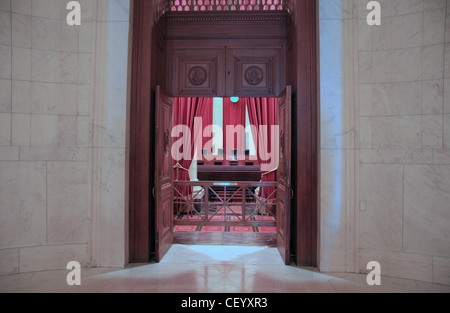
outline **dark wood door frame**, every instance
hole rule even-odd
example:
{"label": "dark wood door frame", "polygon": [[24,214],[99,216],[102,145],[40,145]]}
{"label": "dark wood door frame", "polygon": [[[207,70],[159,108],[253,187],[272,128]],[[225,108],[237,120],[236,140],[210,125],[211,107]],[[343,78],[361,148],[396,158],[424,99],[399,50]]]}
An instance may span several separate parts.
{"label": "dark wood door frame", "polygon": [[153,16],[153,1],[134,0],[132,11],[132,48],[131,55],[132,59],[131,68],[130,106],[129,169],[129,263],[148,262],[150,258],[151,243],[154,238],[152,232],[152,226],[154,222],[151,210],[154,206],[154,202],[151,193],[154,183],[153,165],[154,159],[154,154],[151,148],[151,140],[154,136],[154,130],[151,124],[154,112],[152,106],[152,79],[151,75],[152,45],[152,36],[153,20],[147,16]]}
{"label": "dark wood door frame", "polygon": [[[286,84],[292,85],[294,93],[292,127],[293,132],[292,145],[292,188],[295,194],[291,204],[291,250],[296,264],[304,266],[316,266],[318,255],[317,233],[318,229],[318,94],[317,37],[317,0],[294,1],[291,10],[293,17],[287,28],[288,35]],[[163,19],[159,22],[154,1],[142,0],[133,0],[132,32],[131,99],[130,116],[129,167],[129,263],[148,262],[155,254],[155,203],[151,192],[154,186],[154,112],[154,91],[157,85],[165,86],[165,60],[156,62],[163,54],[164,28]],[[163,69],[159,68],[163,63]]]}
{"label": "dark wood door frame", "polygon": [[319,191],[318,180],[319,171],[318,162],[319,140],[318,63],[318,0],[313,0],[291,1],[293,15],[288,29],[290,42],[288,44],[287,61],[288,65],[287,82],[292,85],[294,94],[293,105],[292,167],[292,187],[294,191],[292,206],[291,226],[293,230],[291,234],[291,250],[295,252],[294,261],[300,266],[317,266],[318,260],[318,195]]}

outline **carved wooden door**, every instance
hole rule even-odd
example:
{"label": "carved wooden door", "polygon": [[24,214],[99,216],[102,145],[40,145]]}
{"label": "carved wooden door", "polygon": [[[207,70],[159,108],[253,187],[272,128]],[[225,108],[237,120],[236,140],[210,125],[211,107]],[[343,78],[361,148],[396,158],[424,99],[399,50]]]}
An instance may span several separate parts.
{"label": "carved wooden door", "polygon": [[291,128],[291,117],[292,93],[291,88],[289,85],[278,98],[278,112],[279,134],[279,164],[277,174],[278,185],[277,190],[276,215],[277,225],[277,247],[286,265],[290,263],[290,211],[291,189],[291,135],[292,137]]}
{"label": "carved wooden door", "polygon": [[155,180],[156,180],[154,193],[156,200],[156,253],[155,258],[157,262],[161,261],[164,256],[170,248],[173,243],[173,174],[173,160],[171,154],[171,141],[173,99],[158,87],[156,89],[156,118],[155,167],[156,171]]}

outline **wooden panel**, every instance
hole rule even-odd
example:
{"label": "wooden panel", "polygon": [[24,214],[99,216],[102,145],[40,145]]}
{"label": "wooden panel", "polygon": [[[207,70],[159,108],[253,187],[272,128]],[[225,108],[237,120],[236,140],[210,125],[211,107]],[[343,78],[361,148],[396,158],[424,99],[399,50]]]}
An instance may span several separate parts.
{"label": "wooden panel", "polygon": [[290,249],[288,248],[290,244],[290,240],[289,223],[287,214],[290,206],[287,206],[286,200],[288,193],[284,185],[278,185],[277,191],[276,218],[277,223],[276,227],[277,239],[277,247],[280,254],[285,264],[290,264]]}
{"label": "wooden panel", "polygon": [[278,112],[279,136],[279,164],[277,174],[278,183],[276,199],[277,209],[277,247],[286,265],[290,263],[290,256],[291,246],[290,239],[291,233],[290,226],[291,208],[290,204],[291,198],[291,180],[290,182],[291,169],[291,104],[292,94],[291,87],[287,86],[285,90],[278,99]]}
{"label": "wooden panel", "polygon": [[171,154],[172,139],[171,134],[171,128],[173,103],[173,99],[163,92],[158,85],[156,92],[156,134],[155,151],[156,155],[155,160],[157,165],[156,170],[156,186],[155,190],[156,202],[156,254],[155,258],[157,262],[161,261],[173,242],[173,189],[172,185],[173,175],[173,160]]}
{"label": "wooden panel", "polygon": [[171,60],[172,72],[172,94],[175,96],[202,96],[206,97],[217,96],[224,96],[225,86],[225,49],[209,49],[173,49],[171,52],[172,56]]}
{"label": "wooden panel", "polygon": [[253,96],[257,95],[263,97],[272,97],[277,96],[280,92],[280,86],[285,80],[282,78],[283,66],[282,60],[284,59],[282,55],[284,49],[280,48],[254,47],[256,48],[230,48],[226,51],[228,56],[227,69],[229,73],[227,83],[227,96]]}
{"label": "wooden panel", "polygon": [[[288,15],[284,12],[170,12],[166,15],[167,25],[167,41],[169,46],[171,73],[171,77],[168,82],[172,96],[217,96],[228,97],[236,95],[241,96],[258,96],[263,97],[278,96],[285,84],[285,60],[286,28]],[[227,46],[226,60],[224,59]],[[204,78],[208,76],[210,80]]]}
{"label": "wooden panel", "polygon": [[174,244],[185,244],[189,245],[194,243],[198,245],[214,245],[247,246],[263,246],[276,247],[276,234],[272,233],[260,233],[228,232],[181,232],[179,231],[175,233]]}
{"label": "wooden panel", "polygon": [[173,188],[171,184],[168,184],[161,187],[162,188],[158,191],[160,194],[157,204],[157,223],[156,228],[157,228],[155,261],[160,262],[173,244],[173,201]]}
{"label": "wooden panel", "polygon": [[204,181],[261,181],[261,166],[245,166],[215,165],[197,165],[197,176],[199,180]]}

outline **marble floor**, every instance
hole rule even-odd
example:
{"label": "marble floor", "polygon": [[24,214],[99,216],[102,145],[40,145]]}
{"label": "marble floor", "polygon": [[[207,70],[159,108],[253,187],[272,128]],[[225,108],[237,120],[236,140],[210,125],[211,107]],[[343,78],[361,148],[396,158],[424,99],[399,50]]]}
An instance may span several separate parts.
{"label": "marble floor", "polygon": [[215,246],[201,246],[173,245],[162,262],[153,264],[133,264],[124,269],[114,268],[97,268],[81,269],[81,286],[68,286],[66,282],[67,270],[50,271],[0,276],[0,293],[119,293],[358,293],[362,292],[371,293],[422,293],[435,292],[446,293],[450,292],[450,286],[446,286],[412,280],[386,277],[381,277],[381,286],[370,287],[366,283],[366,276],[358,274],[320,273],[316,268],[307,268],[284,265],[276,248],[262,247]]}

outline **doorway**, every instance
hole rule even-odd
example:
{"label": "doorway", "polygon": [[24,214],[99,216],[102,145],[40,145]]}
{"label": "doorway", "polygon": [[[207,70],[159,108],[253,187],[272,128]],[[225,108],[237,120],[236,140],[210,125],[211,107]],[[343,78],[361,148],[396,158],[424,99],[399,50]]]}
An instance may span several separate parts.
{"label": "doorway", "polygon": [[[290,263],[290,246],[289,237],[291,188],[290,187],[291,87],[287,87],[280,97],[271,99],[247,98],[233,100],[229,98],[223,99],[222,110],[218,109],[218,114],[222,113],[223,119],[222,127],[210,125],[214,118],[214,100],[202,98],[172,98],[157,86],[156,99],[156,136],[155,149],[156,181],[154,192],[156,203],[156,260],[160,261],[175,241],[175,229],[185,229],[220,230],[221,235],[207,236],[211,241],[226,237],[230,240],[252,240],[259,235],[224,235],[221,230],[228,229],[236,230],[255,229],[273,230],[272,244],[277,246],[285,263]],[[197,181],[191,180],[192,168],[196,168]],[[246,119],[249,124],[247,128],[248,140],[245,140],[245,127]],[[193,239],[193,236],[184,236],[184,240]],[[258,154],[252,156],[251,150]],[[208,122],[203,125],[203,119]]]}
{"label": "doorway", "polygon": [[[287,211],[291,219],[285,219],[284,229],[292,230],[282,241],[277,239],[277,244],[289,242],[290,250],[284,255],[290,255],[297,265],[316,266],[318,254],[317,246],[318,146],[317,71],[317,41],[316,34],[317,9],[315,0],[295,1],[289,2],[289,12],[253,12],[238,14],[234,12],[222,12],[203,18],[203,13],[167,14],[152,2],[141,0],[135,0],[133,11],[133,32],[130,97],[129,212],[129,262],[147,262],[156,258],[161,235],[157,220],[162,218],[156,214],[156,187],[156,162],[155,158],[157,130],[154,124],[157,105],[156,97],[157,85],[163,86],[173,95],[188,96],[197,82],[187,74],[201,67],[210,73],[210,79],[198,87],[204,96],[232,96],[219,94],[225,91],[240,92],[240,96],[279,96],[283,86],[291,84],[294,95],[292,114],[288,120],[292,126],[292,134],[283,137],[292,140],[292,149],[289,153],[292,179],[288,179],[293,191],[293,200],[289,189],[281,189],[285,196],[285,203],[293,208]],[[268,80],[263,80],[256,86],[250,84],[252,75],[246,78],[245,73],[253,73],[254,65],[260,67]],[[212,53],[191,60],[177,53],[182,50],[193,49],[195,54],[200,46]],[[176,71],[185,64],[186,84],[178,88]],[[254,50],[267,51],[267,47],[273,47],[272,52],[264,55]],[[224,46],[236,48],[217,51],[213,49]],[[173,227],[173,217],[168,219]],[[256,23],[259,27],[247,27]],[[178,61],[176,68],[170,65]],[[262,85],[271,86],[264,89]]]}
{"label": "doorway", "polygon": [[174,243],[187,244],[256,245],[276,246],[276,203],[279,138],[277,107],[277,98],[197,98],[174,98],[174,119],[175,131],[173,156],[174,160]]}

